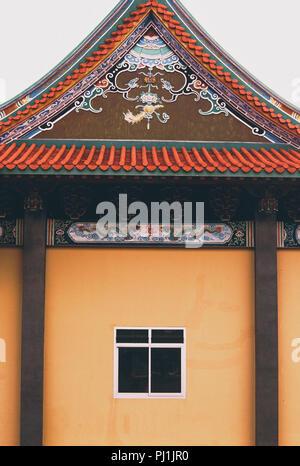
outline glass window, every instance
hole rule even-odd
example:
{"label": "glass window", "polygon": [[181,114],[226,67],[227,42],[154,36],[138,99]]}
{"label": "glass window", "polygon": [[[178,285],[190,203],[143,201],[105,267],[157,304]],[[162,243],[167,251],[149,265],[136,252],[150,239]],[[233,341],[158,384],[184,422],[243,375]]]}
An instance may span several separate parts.
{"label": "glass window", "polygon": [[152,343],[182,343],[184,342],[183,337],[183,330],[154,330],[153,328],[152,333],[152,340],[151,338]]}
{"label": "glass window", "polygon": [[181,393],[181,348],[151,348],[151,392],[156,393]]}
{"label": "glass window", "polygon": [[119,348],[119,392],[122,393],[131,393],[129,392],[143,393],[148,391],[148,369],[149,355],[148,357],[149,349],[147,348],[123,348]]}
{"label": "glass window", "polygon": [[115,328],[115,397],[120,398],[138,398],[157,397],[172,398],[185,396],[185,329],[163,328]]}
{"label": "glass window", "polygon": [[120,330],[117,330],[117,343],[148,343],[148,331],[146,330],[123,329],[118,329]]}

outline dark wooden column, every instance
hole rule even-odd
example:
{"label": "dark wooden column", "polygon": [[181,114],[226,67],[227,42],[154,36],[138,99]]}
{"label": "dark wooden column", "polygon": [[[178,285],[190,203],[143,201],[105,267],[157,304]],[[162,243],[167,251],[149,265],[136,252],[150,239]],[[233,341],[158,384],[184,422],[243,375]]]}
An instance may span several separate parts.
{"label": "dark wooden column", "polygon": [[277,300],[277,207],[277,199],[269,198],[261,201],[256,218],[255,235],[255,334],[256,360],[256,446],[278,446],[278,323]]}
{"label": "dark wooden column", "polygon": [[23,264],[23,292],[22,325],[21,392],[21,446],[42,446],[43,428],[43,379],[44,357],[44,312],[45,278],[46,229],[46,215],[43,209],[42,200],[35,191],[25,199],[24,209],[24,241]]}

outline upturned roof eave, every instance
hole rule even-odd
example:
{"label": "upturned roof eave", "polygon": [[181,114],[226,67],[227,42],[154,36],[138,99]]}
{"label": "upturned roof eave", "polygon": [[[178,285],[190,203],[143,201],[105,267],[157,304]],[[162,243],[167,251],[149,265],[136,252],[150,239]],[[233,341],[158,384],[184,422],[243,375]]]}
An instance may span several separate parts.
{"label": "upturned roof eave", "polygon": [[[111,17],[113,17],[121,5],[125,4],[127,0],[120,0],[110,13],[108,13],[100,23],[69,53],[56,65],[48,72],[27,88],[8,100],[0,104],[0,112],[13,104],[22,100],[45,82],[49,81],[54,74],[61,68],[65,68],[71,58],[75,55],[81,52],[88,42],[95,40],[94,44],[91,43],[87,50],[82,54],[78,61],[83,60],[86,55],[97,45],[100,39],[98,35],[105,24]],[[37,98],[50,87],[54,85],[65,75],[69,73],[76,64],[75,64],[64,71],[59,77],[46,87],[34,97]],[[136,1],[133,0],[132,4]],[[26,104],[22,105],[26,107]]]}

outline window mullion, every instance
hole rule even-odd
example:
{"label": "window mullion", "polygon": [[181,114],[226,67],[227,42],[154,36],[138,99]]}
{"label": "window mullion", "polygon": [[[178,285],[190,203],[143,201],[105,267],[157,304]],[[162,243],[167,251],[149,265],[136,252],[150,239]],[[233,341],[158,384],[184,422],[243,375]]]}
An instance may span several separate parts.
{"label": "window mullion", "polygon": [[116,343],[116,345],[118,348],[125,347],[123,348],[132,347],[148,347],[148,343]]}
{"label": "window mullion", "polygon": [[183,348],[184,346],[184,344],[180,343],[152,343],[152,347],[155,348]]}

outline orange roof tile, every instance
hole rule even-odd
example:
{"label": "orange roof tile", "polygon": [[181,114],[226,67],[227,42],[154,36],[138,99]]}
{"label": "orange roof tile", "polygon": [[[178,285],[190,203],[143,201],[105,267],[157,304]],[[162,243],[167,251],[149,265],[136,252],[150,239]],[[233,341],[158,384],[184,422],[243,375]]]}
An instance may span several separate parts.
{"label": "orange roof tile", "polygon": [[9,145],[4,144],[0,145],[0,175],[5,169],[9,171],[19,170],[33,173],[40,168],[45,173],[52,168],[53,172],[78,170],[82,172],[95,171],[105,172],[110,169],[117,174],[119,171],[126,172],[160,173],[177,174],[183,173],[200,174],[225,174],[229,176],[238,172],[243,176],[250,173],[257,174],[286,173],[286,175],[300,173],[300,153],[287,146],[288,150],[280,146],[275,148],[257,145],[244,144],[248,147],[230,148],[228,142],[224,148],[218,142],[218,148],[212,144],[209,148],[199,145],[190,148],[184,147],[179,148],[163,146],[159,148],[153,145],[150,149],[144,146],[138,149],[135,145],[125,146],[118,148],[114,145],[103,145],[97,148],[95,144],[88,148],[84,145],[77,148],[74,144],[67,148],[67,142],[45,143],[40,146],[31,141],[19,144],[13,143]]}

